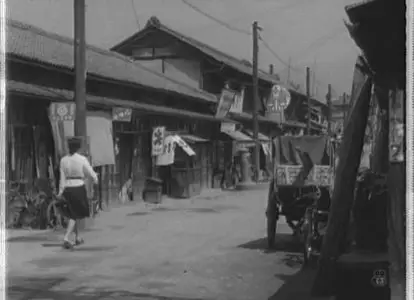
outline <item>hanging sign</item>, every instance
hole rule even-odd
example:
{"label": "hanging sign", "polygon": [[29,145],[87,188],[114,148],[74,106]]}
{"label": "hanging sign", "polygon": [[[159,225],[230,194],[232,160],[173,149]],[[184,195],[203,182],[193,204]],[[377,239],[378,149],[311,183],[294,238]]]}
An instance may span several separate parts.
{"label": "hanging sign", "polygon": [[175,146],[176,148],[174,136],[170,135],[170,136],[165,137],[162,150],[162,153],[156,157],[156,165],[159,166],[165,166],[170,165],[174,163],[175,155]]}
{"label": "hanging sign", "polygon": [[153,129],[152,140],[152,156],[157,156],[163,154],[164,148],[165,131],[165,127],[156,127]]}
{"label": "hanging sign", "polygon": [[261,143],[263,150],[265,154],[265,155],[270,156],[271,156],[270,143],[266,143],[268,142],[264,143]]}
{"label": "hanging sign", "polygon": [[226,122],[222,122],[221,124],[220,131],[223,132],[232,132],[236,130],[236,124],[234,123]]}
{"label": "hanging sign", "polygon": [[235,93],[234,98],[234,100],[230,108],[230,112],[239,113],[241,113],[243,110],[244,97],[245,93],[245,89],[243,87],[240,92]]}
{"label": "hanging sign", "polygon": [[217,106],[216,115],[217,118],[225,118],[228,113],[232,104],[233,104],[235,96],[235,92],[228,89],[223,89]]}
{"label": "hanging sign", "polygon": [[173,138],[176,143],[190,156],[194,156],[196,154],[192,148],[179,136],[178,135],[174,135]]}
{"label": "hanging sign", "polygon": [[75,103],[69,102],[60,102],[58,103],[51,103],[50,108],[50,116],[52,121],[74,121],[75,117],[75,110],[76,108]]}
{"label": "hanging sign", "polygon": [[132,109],[130,108],[115,107],[112,111],[112,120],[115,121],[127,122],[131,122],[132,114]]}

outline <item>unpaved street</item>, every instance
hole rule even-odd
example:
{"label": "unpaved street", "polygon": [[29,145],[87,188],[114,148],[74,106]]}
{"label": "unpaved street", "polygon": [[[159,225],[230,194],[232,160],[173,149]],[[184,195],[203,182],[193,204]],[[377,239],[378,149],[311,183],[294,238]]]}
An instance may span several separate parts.
{"label": "unpaved street", "polygon": [[267,192],[265,187],[259,190],[221,193],[214,192],[194,200],[169,200],[158,209],[150,209],[139,203],[111,209],[98,216],[92,228],[84,233],[86,243],[70,253],[60,248],[60,233],[28,233],[23,236],[9,236],[8,255],[8,299],[186,299],[250,299],[254,300],[277,299],[300,299],[304,296],[302,291],[308,276],[300,271],[301,265],[300,247],[285,224],[278,226],[278,246],[274,253],[265,252],[265,227],[264,202]]}

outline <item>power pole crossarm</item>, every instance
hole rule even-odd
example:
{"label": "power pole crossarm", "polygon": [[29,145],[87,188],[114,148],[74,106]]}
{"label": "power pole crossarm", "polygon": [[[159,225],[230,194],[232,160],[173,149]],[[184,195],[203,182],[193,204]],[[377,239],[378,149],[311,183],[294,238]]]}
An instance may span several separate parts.
{"label": "power pole crossarm", "polygon": [[259,27],[256,21],[253,24],[253,84],[253,136],[255,143],[255,150],[254,157],[255,161],[256,181],[257,183],[259,179],[260,169],[260,145],[258,137],[259,128],[258,119],[258,104],[259,100],[258,89],[258,51],[259,53],[258,44],[258,40],[259,36],[258,35]]}

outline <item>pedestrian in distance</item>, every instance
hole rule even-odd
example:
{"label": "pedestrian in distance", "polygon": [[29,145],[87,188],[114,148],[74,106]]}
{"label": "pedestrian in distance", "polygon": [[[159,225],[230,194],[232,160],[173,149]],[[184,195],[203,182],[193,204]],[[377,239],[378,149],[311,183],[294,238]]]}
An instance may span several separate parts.
{"label": "pedestrian in distance", "polygon": [[[67,208],[67,216],[69,220],[65,236],[64,235],[63,246],[66,249],[72,249],[76,245],[84,244],[84,240],[79,237],[78,224],[80,220],[89,217],[90,211],[87,195],[87,190],[85,184],[85,178],[90,177],[96,185],[98,182],[98,177],[86,157],[78,153],[81,148],[82,142],[80,138],[75,137],[68,140],[68,145],[69,153],[60,160],[60,171],[59,196],[63,196],[66,202]],[[70,240],[72,232],[75,237],[74,241]]]}

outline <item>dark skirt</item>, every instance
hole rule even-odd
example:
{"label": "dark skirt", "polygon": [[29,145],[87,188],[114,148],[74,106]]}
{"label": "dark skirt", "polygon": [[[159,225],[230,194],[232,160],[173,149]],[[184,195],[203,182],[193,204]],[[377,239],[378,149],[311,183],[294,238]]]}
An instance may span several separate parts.
{"label": "dark skirt", "polygon": [[74,187],[65,187],[63,193],[63,197],[65,198],[67,206],[65,210],[68,218],[72,219],[77,220],[89,217],[90,215],[90,211],[89,202],[87,196],[87,191],[85,185]]}

